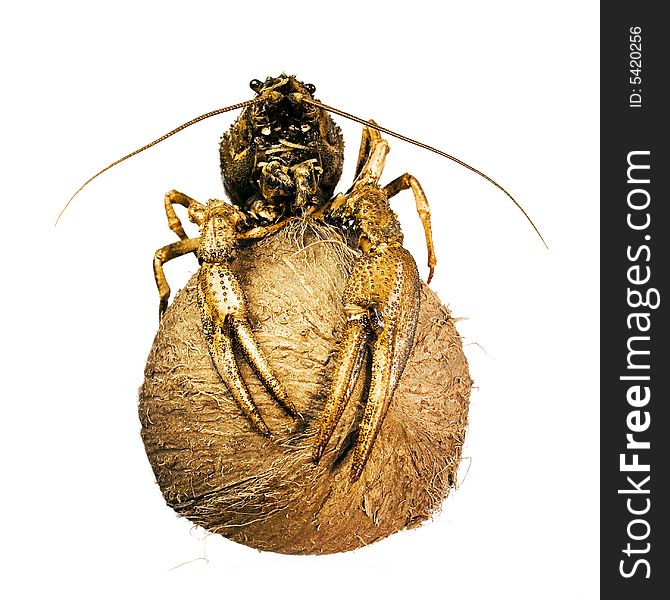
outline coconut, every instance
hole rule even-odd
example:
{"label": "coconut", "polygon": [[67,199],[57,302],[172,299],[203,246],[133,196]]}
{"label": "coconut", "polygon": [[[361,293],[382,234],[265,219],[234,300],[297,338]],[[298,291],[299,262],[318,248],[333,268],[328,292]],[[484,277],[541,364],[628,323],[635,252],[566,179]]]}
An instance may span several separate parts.
{"label": "coconut", "polygon": [[403,529],[417,526],[433,515],[456,482],[466,427],[471,382],[460,339],[449,311],[425,284],[421,290],[421,307],[414,347],[360,480],[350,482],[352,448],[365,401],[369,366],[365,363],[351,399],[319,465],[312,461],[312,451],[339,335],[344,323],[341,295],[357,253],[338,229],[298,219],[279,232],[241,249],[231,265],[245,291],[256,340],[305,422],[292,420],[272,399],[239,352],[238,365],[251,394],[273,435],[268,439],[254,430],[226,389],[212,363],[201,325],[195,277],[180,291],[164,315],[146,364],[145,380],[140,390],[139,413],[146,452],[165,500],[179,515],[206,529],[256,549],[291,554],[324,554],[353,550]]}

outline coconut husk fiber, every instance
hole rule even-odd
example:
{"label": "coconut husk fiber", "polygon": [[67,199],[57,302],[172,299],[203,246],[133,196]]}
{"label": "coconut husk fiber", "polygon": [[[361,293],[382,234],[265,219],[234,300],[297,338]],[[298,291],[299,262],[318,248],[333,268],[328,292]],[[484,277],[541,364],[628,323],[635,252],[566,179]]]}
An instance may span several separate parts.
{"label": "coconut husk fiber", "polygon": [[290,554],[325,554],[352,550],[423,522],[437,510],[455,483],[465,434],[471,381],[461,342],[449,312],[424,284],[415,345],[362,476],[355,484],[350,482],[351,452],[366,392],[366,363],[353,395],[319,465],[311,460],[313,439],[329,381],[333,354],[344,318],[339,300],[356,254],[339,231],[325,225],[298,220],[277,233],[240,250],[232,266],[247,296],[251,323],[259,344],[306,423],[290,419],[270,397],[245,360],[237,354],[242,375],[273,436],[270,440],[256,432],[233,401],[213,365],[202,330],[193,277],[165,313],[148,358],[144,383],[140,390],[139,413],[146,452],[165,500],[178,514],[213,532],[257,549]]}

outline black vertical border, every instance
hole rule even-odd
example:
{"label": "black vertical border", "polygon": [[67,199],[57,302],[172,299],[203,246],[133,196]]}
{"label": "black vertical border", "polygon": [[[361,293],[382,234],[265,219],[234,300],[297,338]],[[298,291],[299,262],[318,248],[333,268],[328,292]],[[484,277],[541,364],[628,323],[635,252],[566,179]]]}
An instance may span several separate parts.
{"label": "black vertical border", "polygon": [[[670,298],[667,284],[670,261],[667,257],[670,225],[665,204],[670,200],[668,184],[670,173],[670,98],[666,91],[670,83],[670,28],[661,14],[662,3],[640,0],[632,2],[601,3],[601,372],[601,598],[657,599],[670,597],[670,552],[668,548],[668,463],[670,459],[670,421],[668,417],[668,373],[670,369],[670,331],[664,318]],[[635,410],[627,401],[627,391],[634,382],[620,380],[621,376],[632,374],[627,368],[629,336],[636,335],[627,322],[629,313],[644,311],[650,312],[651,322],[648,362],[650,381],[639,383],[650,388],[651,398],[646,407],[636,409],[649,412],[650,426],[647,431],[635,434],[636,439],[651,441],[650,450],[626,450],[629,414]],[[636,231],[627,225],[628,194],[635,186],[627,182],[628,152],[649,149],[650,184],[644,186],[650,194],[650,226],[643,231]],[[637,289],[628,280],[628,269],[636,264],[650,268],[652,280],[645,286],[656,288],[660,294],[660,306],[655,310],[630,308],[626,288]],[[641,27],[642,58],[641,83],[635,86],[631,81],[630,27]],[[650,465],[649,472],[621,472],[620,454],[639,454],[639,461]],[[632,489],[627,475],[649,494],[620,494],[618,490]],[[628,533],[641,537],[647,530],[643,523],[630,524],[636,517],[649,523],[650,535],[644,540],[631,540]],[[641,89],[642,107],[630,108],[630,95]],[[642,515],[632,515],[627,504],[630,497],[633,510],[643,510],[650,499],[649,511]],[[651,252],[642,251],[636,261],[629,260],[644,243]],[[628,543],[641,553],[625,553]],[[648,560],[650,577],[645,563],[635,564],[637,559]],[[647,484],[639,485],[646,475],[651,477]],[[635,573],[625,578],[621,570]]]}

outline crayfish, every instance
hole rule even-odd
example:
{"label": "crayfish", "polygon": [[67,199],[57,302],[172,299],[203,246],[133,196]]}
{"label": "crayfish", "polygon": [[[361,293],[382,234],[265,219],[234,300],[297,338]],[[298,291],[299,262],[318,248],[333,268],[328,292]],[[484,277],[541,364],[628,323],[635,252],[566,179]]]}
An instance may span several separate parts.
{"label": "crayfish", "polygon": [[[202,115],[106,167],[86,182],[77,192],[104,171],[202,119],[232,110],[243,109],[240,115],[220,141],[220,159],[223,182],[229,201],[211,200],[203,204],[178,191],[169,191],[164,199],[169,228],[181,239],[158,250],[154,258],[154,273],[160,297],[159,311],[162,316],[168,305],[170,290],[162,266],[172,259],[194,252],[200,263],[197,286],[202,325],[214,367],[252,426],[262,435],[271,435],[241,375],[234,352],[234,341],[275,401],[293,418],[302,419],[256,341],[248,317],[244,291],[229,265],[240,244],[275,233],[293,219],[316,219],[343,229],[354,239],[359,254],[342,296],[342,310],[346,319],[312,451],[313,461],[320,462],[362,370],[367,351],[371,355],[368,393],[353,452],[351,479],[355,482],[362,473],[412,349],[419,310],[421,284],[415,260],[403,246],[403,233],[388,200],[403,190],[411,190],[425,233],[430,281],[436,264],[428,200],[418,181],[407,172],[384,186],[380,183],[389,146],[380,133],[390,134],[446,156],[489,180],[517,203],[506,190],[481,172],[450,155],[315,100],[315,86],[284,74],[250,82],[256,98]],[[329,113],[349,117],[364,125],[353,184],[345,193],[333,194],[342,172],[344,149],[342,134]],[[188,237],[174,208],[176,204],[187,208],[189,220],[199,226],[199,237]]]}

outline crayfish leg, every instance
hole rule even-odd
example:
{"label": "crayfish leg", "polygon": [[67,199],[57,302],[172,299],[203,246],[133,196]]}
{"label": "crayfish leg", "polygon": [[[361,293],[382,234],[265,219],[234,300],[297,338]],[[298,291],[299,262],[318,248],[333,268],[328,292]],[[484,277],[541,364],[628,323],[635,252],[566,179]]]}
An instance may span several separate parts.
{"label": "crayfish leg", "polygon": [[159,307],[159,319],[167,308],[169,298],[171,291],[164,272],[163,265],[167,262],[176,258],[197,250],[200,240],[199,236],[198,238],[187,238],[163,247],[156,251],[154,256],[153,265],[154,275],[160,298]]}

